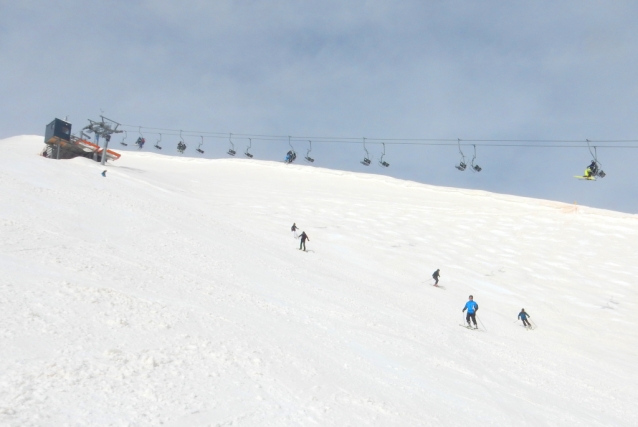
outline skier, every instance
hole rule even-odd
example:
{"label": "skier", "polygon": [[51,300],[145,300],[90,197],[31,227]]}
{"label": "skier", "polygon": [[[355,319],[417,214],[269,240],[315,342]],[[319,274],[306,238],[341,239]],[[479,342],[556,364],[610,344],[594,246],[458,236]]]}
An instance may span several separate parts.
{"label": "skier", "polygon": [[531,327],[531,325],[527,319],[528,317],[532,317],[527,313],[526,313],[524,308],[522,308],[520,314],[519,312],[518,318],[520,318],[522,320],[525,327]]}
{"label": "skier", "polygon": [[106,177],[106,174],[107,170],[105,170],[100,174],[104,177]]}
{"label": "skier", "polygon": [[598,172],[598,167],[595,160],[592,160],[591,164],[586,168],[584,176],[586,178],[591,178],[596,176]]}
{"label": "skier", "polygon": [[432,275],[435,281],[434,286],[437,286],[438,288],[438,283],[440,275],[440,269],[437,269]]}
{"label": "skier", "polygon": [[299,237],[300,237],[300,245],[299,250],[302,250],[302,246],[303,247],[303,251],[306,251],[305,241],[308,240],[309,242],[309,239],[304,230],[302,233]]}
{"label": "skier", "polygon": [[294,222],[291,228],[292,233],[293,231],[294,238],[298,238],[299,237],[297,233],[298,228]]}
{"label": "skier", "polygon": [[475,329],[478,329],[476,319],[475,317],[479,307],[477,303],[473,300],[473,296],[470,294],[469,299],[462,311],[463,313],[467,309],[466,321],[470,329],[472,325],[471,324],[470,319],[473,321]]}
{"label": "skier", "polygon": [[136,142],[136,143],[139,147],[139,149],[142,149],[144,144],[145,144],[145,138],[139,136]]}

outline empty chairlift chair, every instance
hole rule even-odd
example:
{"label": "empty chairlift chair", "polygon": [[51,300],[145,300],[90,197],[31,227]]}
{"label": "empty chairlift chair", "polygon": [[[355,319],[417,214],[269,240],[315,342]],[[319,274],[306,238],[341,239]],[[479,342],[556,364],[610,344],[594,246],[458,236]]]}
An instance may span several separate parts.
{"label": "empty chairlift chair", "polygon": [[250,150],[252,146],[252,142],[250,137],[249,140],[249,145],[244,153],[244,155],[248,158],[253,158],[253,154],[252,154],[248,151]]}
{"label": "empty chairlift chair", "polygon": [[204,150],[201,149],[202,146],[204,141],[203,140],[203,136],[199,136],[201,137],[201,141],[197,149],[195,150],[201,154],[204,154]]}
{"label": "empty chairlift chair", "polygon": [[162,135],[160,132],[159,136],[160,136],[158,140],[157,140],[155,145],[154,146],[156,149],[161,150],[162,148],[160,144],[162,139]]}
{"label": "empty chairlift chair", "polygon": [[119,143],[124,146],[128,146],[128,145],[125,141],[127,137],[127,133],[125,130],[124,133],[125,134],[121,142]]}
{"label": "empty chairlift chair", "polygon": [[381,143],[383,144],[383,153],[379,161],[380,166],[385,167],[389,167],[390,164],[388,162],[384,161],[385,151],[385,143]]}
{"label": "empty chairlift chair", "polygon": [[307,155],[305,156],[305,160],[310,163],[313,163],[314,161],[314,159],[309,156],[309,155],[312,150],[312,144],[310,140],[309,143],[309,148],[307,152]]}

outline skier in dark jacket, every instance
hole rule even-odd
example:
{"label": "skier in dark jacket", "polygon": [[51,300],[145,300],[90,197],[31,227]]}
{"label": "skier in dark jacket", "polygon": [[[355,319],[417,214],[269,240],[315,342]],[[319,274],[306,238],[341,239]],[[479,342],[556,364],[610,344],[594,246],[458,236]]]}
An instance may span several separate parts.
{"label": "skier in dark jacket", "polygon": [[469,299],[462,311],[464,313],[466,309],[467,310],[466,321],[468,325],[468,327],[471,327],[471,323],[470,320],[472,320],[474,324],[474,328],[477,328],[476,316],[476,312],[477,312],[479,307],[477,303],[473,300],[473,296],[471,295],[470,294]]}
{"label": "skier in dark jacket", "polygon": [[292,228],[291,226],[291,231],[292,231],[295,238],[298,238],[298,233],[297,235],[298,226],[297,228],[296,223],[293,223]]}
{"label": "skier in dark jacket", "polygon": [[525,327],[531,327],[531,325],[527,319],[528,317],[532,317],[527,313],[526,313],[524,307],[519,314],[517,318],[521,319]]}
{"label": "skier in dark jacket", "polygon": [[435,281],[434,286],[437,286],[438,288],[438,283],[440,275],[440,269],[437,269],[432,275]]}
{"label": "skier in dark jacket", "polygon": [[309,239],[304,230],[300,236],[300,245],[299,250],[302,250],[302,246],[303,247],[303,251],[306,251],[305,241],[308,240],[309,242]]}

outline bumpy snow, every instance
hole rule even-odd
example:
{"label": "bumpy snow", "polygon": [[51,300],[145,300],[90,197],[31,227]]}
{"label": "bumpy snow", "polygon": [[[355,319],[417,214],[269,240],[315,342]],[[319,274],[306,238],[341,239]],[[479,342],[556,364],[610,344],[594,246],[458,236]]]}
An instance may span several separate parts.
{"label": "bumpy snow", "polygon": [[[105,169],[88,159],[57,161],[37,156],[43,145],[41,135],[0,140],[0,426],[487,426],[638,426],[638,335],[637,330],[638,216],[526,198],[419,184],[373,175],[342,172],[301,165],[238,159],[211,160],[128,152]],[[481,330],[472,331],[459,327],[469,293],[478,301]],[[301,252],[289,229],[294,222],[309,235],[308,252]],[[523,306],[537,327],[529,332],[515,319]],[[430,274],[440,267],[442,288],[433,288]]]}

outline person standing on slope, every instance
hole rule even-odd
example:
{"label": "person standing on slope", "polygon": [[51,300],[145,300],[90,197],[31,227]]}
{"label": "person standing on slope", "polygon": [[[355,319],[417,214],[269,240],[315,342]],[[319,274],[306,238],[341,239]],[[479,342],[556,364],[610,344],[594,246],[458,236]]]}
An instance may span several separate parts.
{"label": "person standing on slope", "polygon": [[528,317],[532,317],[527,313],[526,313],[524,308],[522,308],[520,314],[519,312],[518,318],[521,319],[525,327],[531,327],[531,325],[527,319]]}
{"label": "person standing on slope", "polygon": [[305,232],[304,230],[300,236],[300,245],[299,250],[302,250],[302,246],[303,247],[303,251],[306,251],[305,241],[308,240],[309,242],[309,239]]}
{"label": "person standing on slope", "polygon": [[293,231],[294,238],[298,238],[299,237],[297,233],[298,228],[294,222],[291,228],[292,233]]}
{"label": "person standing on slope", "polygon": [[435,281],[434,285],[432,286],[437,286],[438,288],[438,283],[440,275],[440,269],[437,269],[432,275],[432,276]]}
{"label": "person standing on slope", "polygon": [[476,314],[479,308],[478,304],[473,300],[473,296],[470,294],[469,299],[462,311],[463,312],[467,311],[466,320],[468,327],[472,327],[470,320],[473,320],[474,328],[477,329]]}

